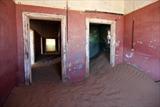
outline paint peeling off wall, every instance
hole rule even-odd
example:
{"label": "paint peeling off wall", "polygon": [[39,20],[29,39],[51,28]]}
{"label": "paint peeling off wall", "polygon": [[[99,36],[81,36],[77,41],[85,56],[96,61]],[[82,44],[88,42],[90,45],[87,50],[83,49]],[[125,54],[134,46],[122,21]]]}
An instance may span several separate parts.
{"label": "paint peeling off wall", "polygon": [[[143,71],[151,77],[154,81],[160,80],[160,47],[160,13],[160,1],[159,1],[142,9],[136,11],[132,13],[125,16],[125,27],[124,46],[124,61],[135,66]],[[132,22],[134,18],[134,34],[133,36],[132,33]],[[131,48],[132,44],[132,38],[133,40],[133,47],[134,49]]]}
{"label": "paint peeling off wall", "polygon": [[[117,57],[116,55],[116,63],[119,63],[123,61],[123,33],[124,17],[121,15],[117,15],[101,13],[90,13],[78,11],[74,11],[70,10],[68,12],[68,28],[67,45],[67,53],[66,62],[67,70],[66,74],[65,79],[69,81],[74,82],[80,81],[84,79],[86,75],[86,18],[97,18],[116,21],[116,40],[119,44],[116,48]],[[19,82],[23,82],[24,78],[24,65],[23,61],[24,57],[23,45],[23,27],[22,20],[22,16],[21,16],[23,11],[35,12],[42,13],[54,14],[65,15],[66,10],[62,9],[48,8],[44,7],[40,7],[24,5],[16,5],[16,12],[17,26],[18,46],[18,70],[17,74],[18,80]]]}

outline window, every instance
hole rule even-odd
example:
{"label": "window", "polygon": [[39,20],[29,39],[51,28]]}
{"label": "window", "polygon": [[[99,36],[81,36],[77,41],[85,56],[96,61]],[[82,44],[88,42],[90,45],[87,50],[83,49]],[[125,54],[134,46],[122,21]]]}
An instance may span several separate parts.
{"label": "window", "polygon": [[54,52],[56,51],[56,39],[45,39],[45,45],[46,49],[45,47],[47,53]]}

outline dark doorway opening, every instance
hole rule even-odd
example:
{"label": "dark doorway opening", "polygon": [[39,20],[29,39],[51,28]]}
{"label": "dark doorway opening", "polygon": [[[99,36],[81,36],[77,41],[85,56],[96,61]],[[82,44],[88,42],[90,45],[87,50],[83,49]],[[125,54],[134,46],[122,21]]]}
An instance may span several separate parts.
{"label": "dark doorway opening", "polygon": [[111,34],[111,26],[107,24],[102,24],[90,23],[89,28],[89,54],[90,64],[90,68],[91,72],[93,71],[97,71],[98,67],[106,66],[106,65],[110,63],[110,50]]}
{"label": "dark doorway opening", "polygon": [[59,21],[54,21],[31,19],[30,22],[30,46],[32,70],[32,78],[33,82],[48,81],[59,81],[61,78],[61,69],[62,71],[61,62],[61,22]]}

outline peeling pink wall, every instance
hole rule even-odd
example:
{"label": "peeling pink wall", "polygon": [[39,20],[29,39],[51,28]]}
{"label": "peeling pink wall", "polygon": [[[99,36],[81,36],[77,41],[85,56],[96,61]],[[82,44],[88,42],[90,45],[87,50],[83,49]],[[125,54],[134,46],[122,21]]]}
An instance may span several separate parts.
{"label": "peeling pink wall", "polygon": [[1,106],[3,102],[4,102],[11,90],[14,86],[16,82],[17,63],[17,44],[16,27],[16,19],[15,13],[16,15],[15,9],[15,5],[13,1],[11,0],[0,0],[0,106]]}
{"label": "peeling pink wall", "polygon": [[[148,6],[124,16],[106,13],[85,12],[75,11],[69,11],[68,16],[68,29],[67,44],[68,42],[67,49],[67,80],[74,82],[83,80],[85,76],[86,58],[86,52],[85,48],[86,40],[86,24],[85,22],[86,18],[98,18],[110,20],[116,20],[116,64],[121,63],[124,59],[124,61],[133,65],[137,67],[153,78],[155,80],[160,80],[160,20],[160,1]],[[6,97],[15,84],[16,82],[16,75],[19,83],[24,83],[24,56],[23,44],[22,13],[23,11],[27,12],[31,12],[55,14],[66,15],[66,11],[62,9],[48,8],[35,6],[19,5],[15,5],[12,0],[0,0],[0,50],[1,54],[0,61],[0,105],[4,101]],[[134,35],[134,51],[131,50],[132,28],[132,22],[133,18],[135,20]],[[17,68],[17,62],[18,64],[18,71]],[[16,27],[17,29],[17,35],[16,32]],[[17,27],[14,26],[17,25]]]}
{"label": "peeling pink wall", "polygon": [[[125,24],[124,30],[125,28],[124,45],[124,61],[133,65],[140,69],[150,76],[154,81],[160,80],[160,1],[157,2],[143,8],[133,12],[125,16],[124,21],[125,19]],[[133,52],[131,49],[132,33],[132,21],[134,20],[134,39],[133,45],[134,43],[134,48]]]}
{"label": "peeling pink wall", "polygon": [[[116,40],[117,44],[116,51],[116,63],[121,63],[123,60],[123,31],[124,25],[123,27],[124,19],[122,15],[109,14],[103,13],[89,13],[77,11],[73,11],[69,10],[68,15],[68,29],[67,44],[68,42],[67,49],[67,74],[66,79],[73,82],[80,81],[84,79],[85,74],[86,70],[85,72],[86,52],[86,47],[85,49],[86,40],[86,24],[85,22],[87,17],[94,18],[99,18],[111,20],[116,20],[116,33],[117,35]],[[34,6],[20,5],[16,5],[16,12],[17,22],[18,50],[18,78],[20,82],[24,82],[24,72],[23,63],[24,65],[23,58],[23,41],[22,22],[22,13],[23,11],[30,12],[34,12],[54,14],[66,15],[66,11],[62,9],[58,9],[41,7]]]}
{"label": "peeling pink wall", "polygon": [[116,41],[116,45],[117,43],[116,50],[116,62],[117,64],[122,62],[123,58],[123,27],[124,20],[122,15],[118,15],[102,13],[94,13],[96,12],[90,13],[84,12],[70,11],[69,14],[69,33],[68,31],[69,36],[68,39],[69,39],[68,43],[69,43],[68,47],[69,53],[67,54],[69,54],[67,58],[68,58],[68,72],[67,72],[70,78],[70,80],[74,80],[79,81],[83,79],[84,79],[85,74],[86,70],[85,72],[86,62],[85,64],[86,59],[85,54],[86,56],[86,46],[85,48],[86,42],[86,18],[97,18],[109,20],[115,20],[116,22],[116,36],[117,34]]}

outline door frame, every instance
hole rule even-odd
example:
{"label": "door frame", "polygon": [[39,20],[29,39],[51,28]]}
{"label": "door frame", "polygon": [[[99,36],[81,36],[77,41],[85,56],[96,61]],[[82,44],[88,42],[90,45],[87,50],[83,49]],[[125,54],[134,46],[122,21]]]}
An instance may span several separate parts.
{"label": "door frame", "polygon": [[89,75],[89,62],[90,64],[89,57],[89,38],[90,26],[89,28],[90,23],[101,24],[106,24],[111,26],[111,36],[110,51],[110,63],[112,67],[115,65],[115,61],[116,49],[116,21],[103,19],[95,18],[86,18],[86,77],[90,76]]}
{"label": "door frame", "polygon": [[32,83],[32,78],[31,65],[31,61],[30,44],[30,38],[29,34],[30,26],[30,19],[38,19],[43,20],[60,21],[61,23],[61,60],[62,72],[61,70],[62,81],[65,82],[66,72],[66,55],[67,57],[66,53],[67,49],[66,46],[67,48],[66,35],[66,16],[62,15],[51,14],[41,13],[28,12],[24,12],[22,13],[23,25],[23,34],[24,50],[24,72],[25,84],[28,85]]}

